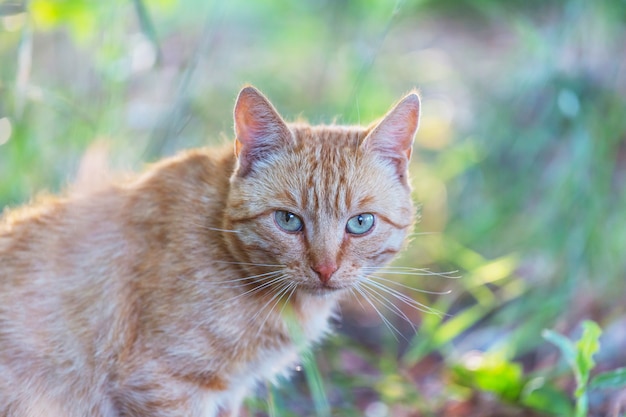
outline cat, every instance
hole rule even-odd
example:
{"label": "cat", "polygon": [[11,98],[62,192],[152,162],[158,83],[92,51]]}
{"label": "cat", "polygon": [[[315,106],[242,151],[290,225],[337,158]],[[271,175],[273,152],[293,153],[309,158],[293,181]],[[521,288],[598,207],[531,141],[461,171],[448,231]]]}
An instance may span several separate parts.
{"label": "cat", "polygon": [[[235,147],[190,150],[156,163],[142,173],[87,192],[63,194],[5,212],[0,222],[0,417],[239,416],[243,398],[259,383],[289,374],[303,349],[308,349],[329,333],[329,321],[341,296],[356,290],[362,277],[389,262],[403,247],[415,219],[407,170],[420,113],[420,100],[415,90],[406,95],[378,122],[369,127],[287,124],[264,95],[249,85],[239,92],[234,111]],[[302,340],[295,342],[292,328],[297,328]]]}

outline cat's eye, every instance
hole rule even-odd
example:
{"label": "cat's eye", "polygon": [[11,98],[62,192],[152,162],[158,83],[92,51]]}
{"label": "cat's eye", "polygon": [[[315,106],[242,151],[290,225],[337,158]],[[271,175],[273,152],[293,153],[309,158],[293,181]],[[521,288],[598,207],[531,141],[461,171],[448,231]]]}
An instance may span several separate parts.
{"label": "cat's eye", "polygon": [[287,232],[296,232],[301,231],[303,227],[303,223],[302,219],[298,216],[291,212],[281,210],[277,210],[274,215],[275,221],[280,228]]}
{"label": "cat's eye", "polygon": [[368,213],[364,213],[355,216],[349,219],[346,225],[346,229],[349,233],[357,235],[361,235],[366,233],[371,230],[374,225],[375,218],[373,214]]}

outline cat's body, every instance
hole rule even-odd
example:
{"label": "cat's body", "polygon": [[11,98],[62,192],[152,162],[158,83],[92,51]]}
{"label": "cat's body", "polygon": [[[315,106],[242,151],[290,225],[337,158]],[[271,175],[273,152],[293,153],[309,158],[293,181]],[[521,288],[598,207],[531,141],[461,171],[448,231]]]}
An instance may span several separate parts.
{"label": "cat's body", "polygon": [[[235,109],[236,153],[231,149],[192,150],[157,164],[139,177],[87,193],[71,194],[7,213],[0,223],[0,417],[45,416],[198,416],[237,415],[242,400],[258,381],[271,380],[297,362],[299,350],[319,340],[327,331],[327,322],[340,296],[356,285],[364,269],[382,266],[400,249],[414,218],[406,172],[413,136],[417,127],[419,102],[415,93],[408,96],[373,128],[319,127],[285,124],[265,98],[252,88],[242,90]],[[294,344],[288,321],[295,323],[305,342]]]}

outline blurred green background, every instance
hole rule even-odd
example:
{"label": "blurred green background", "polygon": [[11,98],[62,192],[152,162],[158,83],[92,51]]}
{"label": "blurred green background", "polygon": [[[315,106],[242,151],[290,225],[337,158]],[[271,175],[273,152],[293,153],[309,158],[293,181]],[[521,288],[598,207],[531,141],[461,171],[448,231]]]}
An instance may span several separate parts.
{"label": "blurred green background", "polygon": [[[31,0],[27,2],[0,0],[0,207],[20,205],[42,190],[61,191],[76,175],[83,155],[94,143],[107,148],[111,165],[117,170],[133,170],[179,149],[220,143],[232,138],[232,106],[241,86],[249,82],[265,92],[287,120],[303,117],[312,123],[371,123],[414,86],[422,94],[422,117],[411,168],[415,198],[421,205],[421,219],[409,249],[395,265],[455,273],[459,280],[436,275],[394,276],[402,284],[441,295],[394,286],[419,302],[437,309],[441,314],[417,312],[398,299],[393,302],[417,326],[417,333],[388,303],[377,306],[396,330],[385,326],[372,308],[347,299],[336,334],[315,352],[315,365],[294,373],[294,384],[265,388],[247,405],[248,416],[494,416],[573,415],[580,412],[581,394],[565,355],[541,335],[548,328],[577,341],[583,320],[597,321],[603,332],[591,375],[626,366],[626,47],[626,1],[368,0]],[[589,387],[585,392],[588,416],[625,415],[626,401],[618,383],[608,388]]]}

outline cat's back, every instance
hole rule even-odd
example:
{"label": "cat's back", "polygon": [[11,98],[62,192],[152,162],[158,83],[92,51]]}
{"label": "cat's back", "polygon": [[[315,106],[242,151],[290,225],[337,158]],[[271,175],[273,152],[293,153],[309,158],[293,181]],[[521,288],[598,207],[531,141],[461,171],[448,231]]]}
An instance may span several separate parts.
{"label": "cat's back", "polygon": [[81,269],[87,277],[89,265],[99,264],[92,256],[101,257],[111,264],[121,255],[128,254],[141,249],[142,233],[151,234],[159,224],[166,224],[191,205],[195,207],[201,204],[208,210],[216,210],[214,206],[228,191],[228,177],[233,168],[233,162],[226,149],[211,150],[199,149],[185,152],[152,165],[142,173],[125,177],[119,181],[99,186],[92,190],[70,190],[61,197],[49,196],[37,197],[33,203],[0,212],[0,288],[9,288],[38,282],[37,278],[55,277],[58,283],[65,272]]}
{"label": "cat's back", "polygon": [[[113,249],[111,243],[119,232],[119,222],[115,220],[121,213],[120,207],[124,197],[112,186],[109,190],[99,192],[91,196],[44,197],[25,207],[8,210],[0,220],[0,289],[0,297],[7,296],[7,292],[26,286],[31,286],[31,293],[35,293],[38,286],[49,281],[62,284],[65,273],[73,269],[83,256],[97,244],[103,252]],[[54,287],[47,287],[48,294],[54,293]]]}
{"label": "cat's back", "polygon": [[[111,279],[105,286],[105,277],[111,277],[111,268],[90,264],[97,246],[104,255],[112,259],[124,252],[123,242],[119,237],[119,225],[109,217],[103,215],[103,211],[110,211],[118,206],[121,196],[112,189],[95,198],[100,204],[93,204],[89,199],[75,198],[47,198],[31,205],[5,213],[0,226],[0,416],[47,415],[56,416],[68,393],[77,390],[76,381],[86,381],[85,397],[95,396],[105,383],[93,363],[99,357],[98,346],[116,343],[108,321],[116,316],[112,312],[119,303],[119,286]],[[90,407],[95,407],[93,415],[106,415],[107,403],[94,401]],[[23,408],[19,396],[27,394],[33,399],[28,408]],[[93,411],[83,409],[77,404],[73,415]]]}
{"label": "cat's back", "polygon": [[222,151],[197,150],[185,153],[153,165],[143,173],[90,191],[68,192],[64,197],[46,197],[26,206],[5,211],[0,220],[0,416],[37,415],[34,410],[10,409],[20,400],[9,396],[27,393],[35,398],[42,393],[38,402],[54,409],[54,403],[63,404],[73,392],[84,392],[85,399],[93,395],[94,401],[84,401],[91,409],[81,409],[77,402],[73,415],[108,415],[105,410],[114,409],[103,394],[111,383],[116,363],[129,354],[137,337],[137,326],[142,293],[137,287],[142,272],[156,274],[167,249],[177,238],[174,224],[185,223],[185,211],[203,207],[206,211],[217,210],[219,196],[227,192],[228,176],[233,164]]}

